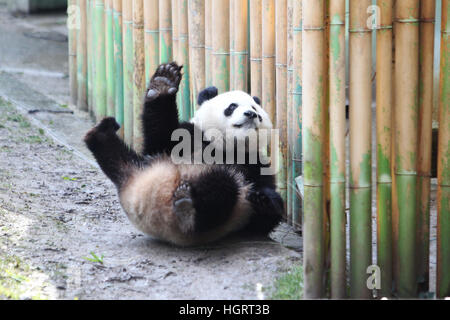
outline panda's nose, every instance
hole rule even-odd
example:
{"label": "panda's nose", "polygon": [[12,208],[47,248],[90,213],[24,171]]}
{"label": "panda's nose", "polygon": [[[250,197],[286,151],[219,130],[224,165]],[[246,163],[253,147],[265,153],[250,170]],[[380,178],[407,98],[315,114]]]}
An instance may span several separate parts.
{"label": "panda's nose", "polygon": [[251,111],[248,111],[244,112],[244,115],[249,118],[252,119],[256,118],[257,116],[257,114],[255,112]]}

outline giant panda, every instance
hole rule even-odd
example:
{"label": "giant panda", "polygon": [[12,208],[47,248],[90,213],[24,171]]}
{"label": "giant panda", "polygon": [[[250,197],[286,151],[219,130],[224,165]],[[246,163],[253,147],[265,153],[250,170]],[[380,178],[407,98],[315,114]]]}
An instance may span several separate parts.
{"label": "giant panda", "polygon": [[[180,246],[200,245],[220,239],[232,233],[267,235],[280,221],[283,213],[283,202],[276,191],[274,175],[261,175],[260,169],[267,166],[259,160],[253,164],[209,164],[205,163],[189,164],[175,162],[171,156],[172,151],[178,143],[172,140],[172,135],[176,129],[185,129],[191,134],[200,133],[204,141],[197,149],[192,145],[193,152],[202,151],[216,141],[209,141],[204,129],[213,127],[222,132],[231,129],[234,141],[242,140],[250,133],[264,128],[269,130],[272,125],[265,111],[261,108],[259,99],[238,91],[224,93],[219,95],[216,88],[212,87],[203,90],[198,97],[199,109],[190,122],[179,122],[176,100],[176,96],[182,75],[181,71],[182,67],[173,62],[160,65],[151,79],[145,96],[142,115],[143,143],[143,150],[140,154],[126,145],[115,133],[120,127],[112,116],[105,118],[85,135],[84,141],[94,156],[102,170],[116,186],[121,205],[129,219],[136,228],[154,238]],[[216,152],[226,152],[226,150],[217,148]]]}

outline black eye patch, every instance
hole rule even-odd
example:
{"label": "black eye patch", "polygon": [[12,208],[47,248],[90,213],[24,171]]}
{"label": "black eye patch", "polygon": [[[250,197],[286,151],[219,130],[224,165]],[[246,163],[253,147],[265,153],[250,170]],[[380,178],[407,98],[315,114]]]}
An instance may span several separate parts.
{"label": "black eye patch", "polygon": [[236,108],[238,107],[238,105],[234,103],[230,104],[224,112],[224,115],[227,117],[231,116]]}
{"label": "black eye patch", "polygon": [[252,109],[256,111],[258,110],[253,106],[252,105]]}

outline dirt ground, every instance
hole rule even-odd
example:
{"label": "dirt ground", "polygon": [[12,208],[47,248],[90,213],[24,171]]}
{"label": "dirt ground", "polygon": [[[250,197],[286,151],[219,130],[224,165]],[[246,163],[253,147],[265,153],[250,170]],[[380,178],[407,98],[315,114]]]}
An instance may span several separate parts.
{"label": "dirt ground", "polygon": [[284,272],[294,265],[300,263],[300,255],[272,240],[260,239],[231,239],[217,244],[190,249],[174,247],[154,241],[135,230],[121,211],[114,187],[100,171],[66,148],[46,136],[45,130],[34,126],[10,103],[0,100],[0,234],[0,283],[0,296],[12,298],[89,299],[236,299],[268,297],[274,280],[280,272]]}

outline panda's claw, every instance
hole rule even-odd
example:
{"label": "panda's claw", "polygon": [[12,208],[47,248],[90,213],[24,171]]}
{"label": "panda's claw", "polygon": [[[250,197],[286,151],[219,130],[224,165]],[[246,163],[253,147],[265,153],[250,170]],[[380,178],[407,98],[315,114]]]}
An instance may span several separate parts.
{"label": "panda's claw", "polygon": [[147,96],[146,94],[147,99],[152,100],[156,99],[159,95],[175,95],[178,91],[178,89],[182,76],[181,72],[182,66],[179,66],[174,62],[166,64],[163,64],[158,67],[150,82],[148,89]]}

